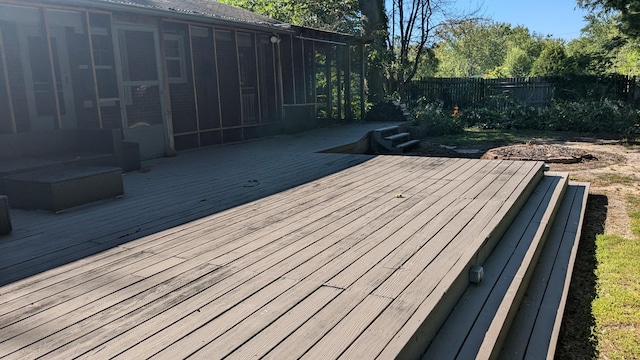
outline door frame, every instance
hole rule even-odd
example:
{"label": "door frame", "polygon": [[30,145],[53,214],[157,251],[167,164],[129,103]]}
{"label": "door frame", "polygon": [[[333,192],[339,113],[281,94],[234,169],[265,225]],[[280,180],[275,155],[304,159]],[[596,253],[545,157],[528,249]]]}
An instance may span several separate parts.
{"label": "door frame", "polygon": [[[155,128],[155,132],[149,131],[148,135],[156,135],[159,131],[158,127],[161,127],[164,152],[168,149],[170,142],[168,130],[168,123],[166,111],[167,105],[165,102],[165,87],[163,65],[161,54],[159,30],[158,26],[152,25],[128,24],[121,24],[117,23],[112,25],[112,37],[115,60],[115,64],[120,101],[119,100],[122,123],[122,129],[125,140],[135,141],[136,135],[140,135],[146,130],[143,128],[130,128],[127,111],[127,87],[135,84],[142,85],[140,81],[125,82],[124,69],[124,58],[121,50],[120,35],[120,31],[136,31],[151,32],[154,38],[155,56],[157,71],[157,81],[144,81],[148,85],[157,85],[159,88],[159,96],[161,116],[161,124],[149,127],[150,128]],[[159,154],[150,154],[141,154],[142,159],[152,157]]]}
{"label": "door frame", "polygon": [[[21,57],[24,63],[23,72],[30,122],[30,128],[37,131],[42,130],[52,130],[60,127],[65,128],[77,128],[77,120],[75,116],[75,102],[73,90],[70,60],[67,48],[67,40],[63,29],[57,27],[47,28],[44,34],[36,26],[29,24],[18,24],[18,33],[20,45]],[[29,36],[37,36],[44,39],[47,45],[48,61],[52,73],[50,77],[51,90],[55,104],[56,114],[43,116],[37,114],[36,91],[33,77],[31,57],[29,50]],[[61,80],[55,75],[55,62],[52,57],[57,55]],[[65,105],[65,113],[61,114],[59,103],[61,94]],[[53,53],[51,42],[48,38],[56,38],[56,54]],[[59,82],[62,86],[62,95],[57,86]]]}

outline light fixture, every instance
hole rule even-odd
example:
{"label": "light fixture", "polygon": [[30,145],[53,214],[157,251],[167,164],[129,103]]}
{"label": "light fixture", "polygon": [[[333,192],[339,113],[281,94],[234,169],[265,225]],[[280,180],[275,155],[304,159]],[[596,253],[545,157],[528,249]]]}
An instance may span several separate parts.
{"label": "light fixture", "polygon": [[270,38],[270,42],[273,44],[279,43],[280,41],[279,37],[275,35],[272,35]]}

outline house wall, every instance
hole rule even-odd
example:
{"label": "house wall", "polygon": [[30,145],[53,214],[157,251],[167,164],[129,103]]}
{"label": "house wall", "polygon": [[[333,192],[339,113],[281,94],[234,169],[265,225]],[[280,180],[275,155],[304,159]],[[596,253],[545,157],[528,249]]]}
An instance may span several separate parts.
{"label": "house wall", "polygon": [[[125,139],[135,131],[141,139],[146,127],[160,126],[168,140],[165,146],[179,150],[248,140],[280,133],[286,130],[303,130],[316,126],[316,118],[341,119],[344,115],[340,79],[345,74],[334,54],[349,47],[303,39],[294,34],[254,28],[248,29],[201,22],[193,22],[162,16],[141,15],[135,12],[111,11],[107,8],[71,8],[25,2],[14,5],[0,4],[6,14],[0,17],[0,133],[26,132],[49,126],[53,129],[69,127],[120,129]],[[155,32],[135,31],[135,26],[143,26]],[[25,25],[22,14],[35,26]],[[160,54],[157,63],[152,59],[155,53]]]}

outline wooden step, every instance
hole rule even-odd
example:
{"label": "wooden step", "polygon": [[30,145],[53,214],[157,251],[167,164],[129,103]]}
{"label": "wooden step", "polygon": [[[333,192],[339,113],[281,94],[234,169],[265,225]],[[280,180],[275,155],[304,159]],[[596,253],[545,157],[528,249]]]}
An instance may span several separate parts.
{"label": "wooden step", "polygon": [[386,137],[383,139],[392,141],[392,142],[397,140],[409,138],[408,137],[411,135],[407,132],[402,132],[400,133],[394,134]]}
{"label": "wooden step", "polygon": [[579,242],[589,189],[589,184],[570,182],[567,191],[540,256],[540,260],[533,274],[528,288],[506,338],[499,357],[505,359],[520,359],[532,355],[553,358],[555,353],[560,327],[562,320]]}
{"label": "wooden step", "polygon": [[[447,271],[447,275],[440,281],[436,289],[429,296],[435,300],[423,302],[418,310],[414,313],[409,321],[394,338],[405,345],[399,351],[391,347],[381,354],[379,358],[419,358],[438,334],[439,330],[453,310],[458,300],[462,298],[469,287],[469,274],[471,269],[479,264],[483,264],[530,198],[545,178],[541,165],[536,171],[536,175],[525,183],[520,184],[523,188],[518,197],[510,206],[494,218],[485,220],[487,224],[491,223],[493,228],[490,233],[474,233],[465,245],[466,250]],[[425,357],[425,359],[439,359],[439,357]]]}
{"label": "wooden step", "polygon": [[547,173],[534,191],[486,261],[478,264],[483,266],[484,276],[480,284],[470,284],[460,298],[444,324],[425,353],[423,359],[455,359],[478,358],[483,359],[494,358],[499,351],[526,289],[566,189],[568,181],[568,173]]}
{"label": "wooden step", "polygon": [[57,169],[47,170],[18,174],[5,177],[5,184],[10,206],[15,208],[28,209],[40,209],[58,212],[76,206],[99,200],[121,196],[124,194],[121,169],[117,167],[81,167],[67,166]]}
{"label": "wooden step", "polygon": [[378,140],[383,139],[388,136],[390,136],[399,132],[399,126],[395,125],[385,127],[381,128],[375,129],[373,131],[373,137]]}
{"label": "wooden step", "polygon": [[374,151],[378,151],[396,153],[401,152],[401,150],[395,148],[395,143],[399,140],[401,140],[407,136],[406,133],[399,133],[399,126],[388,126],[382,128],[374,129],[372,133],[372,140],[371,146]]}
{"label": "wooden step", "polygon": [[396,148],[398,148],[404,151],[405,150],[417,145],[421,142],[420,141],[416,139],[412,140],[410,140],[400,144],[396,145]]}

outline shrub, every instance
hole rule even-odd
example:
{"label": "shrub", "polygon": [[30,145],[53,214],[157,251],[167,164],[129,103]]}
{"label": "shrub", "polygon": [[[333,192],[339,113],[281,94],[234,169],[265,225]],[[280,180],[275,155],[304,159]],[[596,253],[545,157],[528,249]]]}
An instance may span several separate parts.
{"label": "shrub", "polygon": [[480,106],[468,109],[464,112],[463,120],[466,126],[487,129],[533,129],[541,127],[540,120],[541,122],[540,112],[536,107],[524,105],[511,97],[508,93],[491,96]]}
{"label": "shrub", "polygon": [[638,110],[625,102],[606,99],[599,101],[566,101],[554,102],[551,107],[547,110],[547,129],[552,130],[561,130],[596,133],[605,133],[616,134],[629,137],[637,137],[640,133],[638,132],[640,121]]}
{"label": "shrub", "polygon": [[461,109],[453,118],[450,112],[444,111],[440,103],[436,102],[429,103],[423,100],[419,101],[414,108],[415,118],[420,121],[428,124],[430,134],[437,135],[442,135],[459,133],[465,127],[474,127],[482,129],[511,129],[518,130],[525,129],[581,132],[607,134],[613,134],[633,139],[640,137],[640,111],[631,104],[621,101],[608,99],[587,101],[555,101],[548,107],[539,109],[532,106],[525,106],[505,93],[493,96],[478,106],[466,109]]}
{"label": "shrub", "polygon": [[429,102],[422,98],[412,104],[412,115],[418,125],[422,129],[431,136],[451,135],[464,132],[464,126],[461,113],[457,112],[448,112],[443,109],[443,104],[437,101]]}

